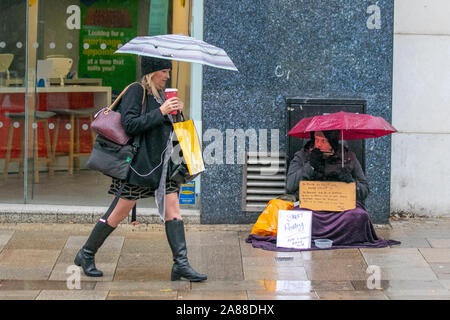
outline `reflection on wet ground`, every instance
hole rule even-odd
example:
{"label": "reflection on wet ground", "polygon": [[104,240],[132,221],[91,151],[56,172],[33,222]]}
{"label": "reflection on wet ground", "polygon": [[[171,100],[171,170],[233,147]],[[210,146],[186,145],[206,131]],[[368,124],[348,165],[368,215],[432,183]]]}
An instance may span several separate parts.
{"label": "reflection on wet ground", "polygon": [[79,269],[73,266],[73,257],[80,246],[84,243],[92,228],[92,224],[0,224],[0,299],[131,299],[135,300],[152,299],[264,300],[279,299],[307,300],[314,299],[428,299],[450,299],[450,219],[433,219],[392,220],[391,225],[375,226],[380,237],[402,241],[402,245],[380,249],[350,249],[298,252],[273,252],[255,248],[245,242],[252,225],[201,225],[187,224],[186,231],[190,263],[197,270],[208,275],[208,281],[201,283],[190,283],[186,281],[170,282],[170,273],[172,260],[163,225],[154,224],[133,226],[124,223],[108,238],[96,256],[97,267],[104,272],[103,278],[90,278],[81,273],[77,279]]}

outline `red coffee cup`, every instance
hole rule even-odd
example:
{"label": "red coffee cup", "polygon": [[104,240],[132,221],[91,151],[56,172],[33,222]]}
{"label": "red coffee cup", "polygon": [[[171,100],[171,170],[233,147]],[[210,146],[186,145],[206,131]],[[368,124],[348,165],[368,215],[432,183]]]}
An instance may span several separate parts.
{"label": "red coffee cup", "polygon": [[[167,100],[173,97],[177,97],[178,91],[178,89],[176,88],[166,88],[165,91],[166,98]],[[176,115],[177,113],[177,111],[173,111],[175,112],[170,112],[170,114]]]}

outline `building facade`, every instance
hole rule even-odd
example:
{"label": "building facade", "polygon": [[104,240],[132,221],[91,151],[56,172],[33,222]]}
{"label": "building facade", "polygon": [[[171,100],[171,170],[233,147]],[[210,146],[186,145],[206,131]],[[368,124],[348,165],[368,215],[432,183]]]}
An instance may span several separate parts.
{"label": "building facade", "polygon": [[[204,1],[204,40],[226,48],[240,72],[232,74],[220,70],[206,69],[203,77],[202,124],[203,132],[213,129],[219,130],[228,150],[233,149],[232,140],[226,138],[230,130],[253,130],[259,134],[257,141],[266,141],[279,146],[271,150],[271,146],[260,145],[263,149],[286,153],[289,147],[286,137],[288,112],[287,99],[296,97],[307,100],[343,100],[356,100],[365,102],[365,112],[391,120],[392,103],[393,1],[244,1],[223,2],[225,1]],[[241,223],[254,221],[260,212],[243,211],[242,196],[243,164],[238,162],[249,149],[250,141],[244,148],[236,143],[234,161],[227,161],[226,155],[215,164],[207,166],[207,170],[202,176],[202,223]],[[366,204],[374,222],[385,223],[389,219],[390,179],[390,136],[365,141],[365,169],[371,192]]]}
{"label": "building facade", "polygon": [[[51,209],[69,212],[85,208],[83,212],[99,214],[111,201],[107,191],[111,179],[85,168],[93,140],[90,125],[92,112],[111,103],[125,85],[140,77],[139,59],[134,56],[113,54],[115,50],[135,36],[171,33],[183,33],[223,48],[234,62],[239,72],[180,62],[178,80],[179,93],[186,105],[185,115],[194,120],[202,144],[206,170],[190,187],[196,195],[182,206],[196,223],[253,223],[267,200],[282,193],[287,166],[292,153],[303,142],[290,139],[285,135],[299,117],[336,111],[340,108],[377,115],[392,123],[400,131],[392,136],[360,141],[356,147],[371,189],[366,205],[375,223],[386,223],[392,210],[431,215],[449,215],[448,183],[444,179],[450,168],[443,157],[435,160],[448,140],[448,73],[435,70],[448,70],[448,27],[442,14],[449,6],[446,1],[404,0],[283,1],[157,0],[5,0],[0,4],[4,17],[0,23],[0,201],[6,214],[9,209],[24,212],[30,207],[43,216]],[[155,200],[149,199],[140,203],[140,211],[156,217]],[[177,78],[178,64],[173,63],[172,80]]]}
{"label": "building facade", "polygon": [[391,211],[422,216],[450,216],[450,185],[447,178],[450,174],[450,165],[448,161],[450,140],[449,122],[450,118],[450,65],[448,58],[450,51],[450,27],[447,16],[450,9],[450,2],[443,0],[430,1],[420,0],[395,0],[393,103],[393,124],[400,131],[393,136],[392,148]]}

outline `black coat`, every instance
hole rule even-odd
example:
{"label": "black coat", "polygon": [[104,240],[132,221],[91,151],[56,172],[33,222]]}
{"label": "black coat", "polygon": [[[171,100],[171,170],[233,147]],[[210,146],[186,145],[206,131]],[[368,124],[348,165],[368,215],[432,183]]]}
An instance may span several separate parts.
{"label": "black coat", "polygon": [[142,110],[143,87],[137,83],[130,86],[124,95],[117,110],[121,113],[122,125],[126,133],[136,139],[140,139],[140,147],[131,164],[132,168],[128,182],[134,185],[149,187],[153,189],[157,189],[160,181],[163,167],[164,152],[167,146],[173,127],[172,123],[167,115],[163,116],[160,110],[160,105],[152,95],[146,94],[145,101],[146,109],[144,114],[141,114]]}

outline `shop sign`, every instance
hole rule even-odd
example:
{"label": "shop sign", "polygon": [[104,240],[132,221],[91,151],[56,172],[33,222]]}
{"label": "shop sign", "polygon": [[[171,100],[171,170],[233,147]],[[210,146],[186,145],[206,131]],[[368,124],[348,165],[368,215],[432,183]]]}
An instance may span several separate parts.
{"label": "shop sign", "polygon": [[137,34],[137,24],[138,2],[133,0],[98,0],[91,4],[86,4],[82,0],[80,4],[81,16],[79,67],[78,76],[81,78],[103,78],[103,86],[111,86],[113,91],[120,91],[127,85],[136,80],[136,56],[125,54],[115,54],[114,52],[122,45],[134,38]]}
{"label": "shop sign", "polygon": [[181,185],[179,200],[180,205],[195,205],[195,196],[196,198],[195,189],[195,181],[194,181],[189,182],[189,183]]}

